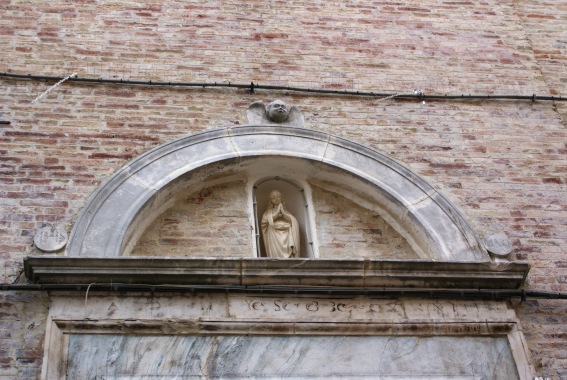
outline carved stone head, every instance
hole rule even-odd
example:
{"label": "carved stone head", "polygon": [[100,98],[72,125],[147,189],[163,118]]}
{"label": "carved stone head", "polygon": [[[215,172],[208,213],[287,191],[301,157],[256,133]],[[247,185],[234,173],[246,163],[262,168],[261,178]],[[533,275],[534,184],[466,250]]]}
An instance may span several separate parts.
{"label": "carved stone head", "polygon": [[266,109],[267,114],[269,119],[274,122],[280,123],[286,121],[289,116],[289,111],[287,105],[283,101],[279,100],[274,100],[273,102],[269,103]]}
{"label": "carved stone head", "polygon": [[254,102],[248,107],[246,112],[249,124],[252,125],[278,125],[304,128],[304,120],[301,111],[295,106],[288,107],[282,100],[275,100],[267,105],[261,101]]}

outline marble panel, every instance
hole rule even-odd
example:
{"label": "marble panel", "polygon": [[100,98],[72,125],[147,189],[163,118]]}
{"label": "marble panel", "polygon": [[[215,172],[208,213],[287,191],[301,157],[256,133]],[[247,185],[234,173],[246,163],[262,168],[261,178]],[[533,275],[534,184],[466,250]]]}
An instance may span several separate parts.
{"label": "marble panel", "polygon": [[67,379],[242,379],[274,379],[278,378],[303,379],[316,377],[333,378],[384,379],[515,379],[519,378],[507,339],[503,337],[417,337],[395,336],[248,336],[236,335],[214,336],[133,336],[72,334],[69,340],[67,370]]}
{"label": "marble panel", "polygon": [[314,377],[372,379],[532,379],[533,373],[526,356],[527,347],[518,326],[514,311],[506,301],[458,300],[391,299],[364,296],[350,297],[250,294],[117,294],[94,292],[85,296],[53,295],[49,316],[42,379],[244,379],[305,379]]}

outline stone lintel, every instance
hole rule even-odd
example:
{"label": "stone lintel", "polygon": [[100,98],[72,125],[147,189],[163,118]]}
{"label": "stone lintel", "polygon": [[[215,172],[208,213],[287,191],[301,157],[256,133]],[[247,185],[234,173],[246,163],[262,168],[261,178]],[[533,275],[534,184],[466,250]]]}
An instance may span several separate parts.
{"label": "stone lintel", "polygon": [[103,283],[126,284],[183,285],[289,286],[416,288],[487,289],[518,289],[523,283],[529,270],[529,265],[525,263],[447,262],[412,260],[374,260],[370,259],[340,260],[314,259],[290,259],[286,260],[251,258],[220,259],[216,258],[164,258],[130,257],[96,258],[52,256],[31,256],[24,259],[25,273],[30,282],[41,284],[99,284]]}

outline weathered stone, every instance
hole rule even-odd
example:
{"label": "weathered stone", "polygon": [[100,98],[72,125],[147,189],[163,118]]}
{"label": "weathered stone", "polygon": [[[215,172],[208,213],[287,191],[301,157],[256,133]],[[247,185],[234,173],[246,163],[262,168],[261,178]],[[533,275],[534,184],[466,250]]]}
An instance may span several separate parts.
{"label": "weathered stone", "polygon": [[68,236],[63,226],[46,226],[37,231],[34,237],[34,243],[37,248],[45,252],[55,252],[60,250],[64,248],[67,243]]}
{"label": "weathered stone", "polygon": [[[145,154],[120,171],[93,196],[79,217],[73,230],[66,254],[70,256],[111,257],[128,253],[138,236],[144,231],[147,224],[161,213],[172,192],[172,184],[179,183],[191,186],[191,172],[209,164],[239,157],[255,157],[259,160],[274,155],[308,159],[294,166],[296,175],[307,173],[296,179],[305,181],[309,178],[313,180],[343,181],[343,186],[350,187],[347,176],[329,176],[331,168],[340,168],[361,183],[358,191],[366,191],[364,196],[373,197],[386,215],[426,257],[448,261],[486,261],[490,260],[473,230],[454,206],[414,173],[384,155],[352,142],[317,132],[289,127],[235,127],[224,130],[217,130],[180,139]],[[312,160],[324,163],[319,173],[308,171],[312,168],[306,163]],[[238,171],[240,160],[233,164]]]}
{"label": "weathered stone", "polygon": [[297,107],[294,106],[289,108],[282,100],[276,100],[266,105],[262,102],[255,102],[249,106],[246,112],[249,125],[265,125],[276,124],[297,127],[304,127],[304,119],[302,114]]}
{"label": "weathered stone", "polygon": [[[352,299],[328,296],[278,296],[251,293],[244,295],[205,294],[188,296],[158,295],[139,296],[94,294],[87,297],[53,296],[46,343],[53,356],[44,366],[44,376],[92,377],[102,372],[107,376],[121,376],[129,367],[129,375],[175,376],[202,375],[204,370],[209,376],[285,376],[304,377],[363,376],[384,377],[393,376],[419,379],[424,376],[452,379],[472,375],[495,379],[524,378],[531,372],[513,311],[503,301],[437,301],[386,299],[367,297]],[[130,353],[135,351],[138,356],[134,367]],[[94,357],[86,362],[83,357]]]}
{"label": "weathered stone", "polygon": [[[142,376],[165,377],[202,377],[205,372],[210,378],[288,378],[303,380],[321,377],[328,379],[355,378],[425,380],[433,378],[450,380],[466,380],[472,377],[508,380],[519,379],[512,353],[505,338],[485,337],[399,337],[377,336],[370,337],[304,336],[243,336],[239,335],[170,337],[164,336],[120,336],[78,334],[70,336],[67,377],[76,378],[92,378],[101,373],[108,379],[121,378],[126,373],[131,377]],[[136,363],[133,367],[132,359],[123,352],[137,352]],[[84,357],[94,358],[85,366]]]}
{"label": "weathered stone", "polygon": [[485,246],[490,253],[496,256],[501,257],[506,257],[511,253],[513,248],[511,243],[505,234],[501,233],[491,234],[484,235],[483,240]]}
{"label": "weathered stone", "polygon": [[130,284],[241,285],[315,286],[369,287],[379,288],[384,287],[490,289],[516,289],[523,283],[529,269],[528,264],[516,263],[503,263],[499,264],[485,263],[437,262],[417,260],[366,260],[341,259],[337,260],[321,259],[296,259],[280,260],[276,259],[234,258],[215,259],[199,258],[153,258],[137,257],[91,258],[52,256],[27,257],[25,264],[26,275],[30,280],[44,284],[58,284],[121,283]]}

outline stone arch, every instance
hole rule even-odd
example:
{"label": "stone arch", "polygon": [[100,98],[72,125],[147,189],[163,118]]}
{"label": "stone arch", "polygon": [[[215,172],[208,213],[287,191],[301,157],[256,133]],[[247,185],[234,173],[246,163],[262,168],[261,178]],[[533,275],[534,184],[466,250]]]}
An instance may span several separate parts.
{"label": "stone arch", "polygon": [[[211,165],[237,167],[244,162],[280,157],[307,162],[322,169],[313,179],[339,193],[353,191],[356,198],[377,200],[387,220],[400,229],[421,254],[421,258],[431,260],[468,262],[472,261],[485,262],[490,260],[478,237],[457,208],[424,180],[405,166],[381,153],[353,142],[321,132],[291,127],[242,126],[208,131],[178,139],[160,146],[142,155],[125,166],[103,184],[91,197],[75,223],[66,251],[66,256],[85,257],[117,257],[127,252],[139,229],[132,226],[167,207],[168,201],[180,186],[187,186],[200,179],[192,177],[192,173]],[[347,176],[357,182],[356,192],[349,184]]]}

